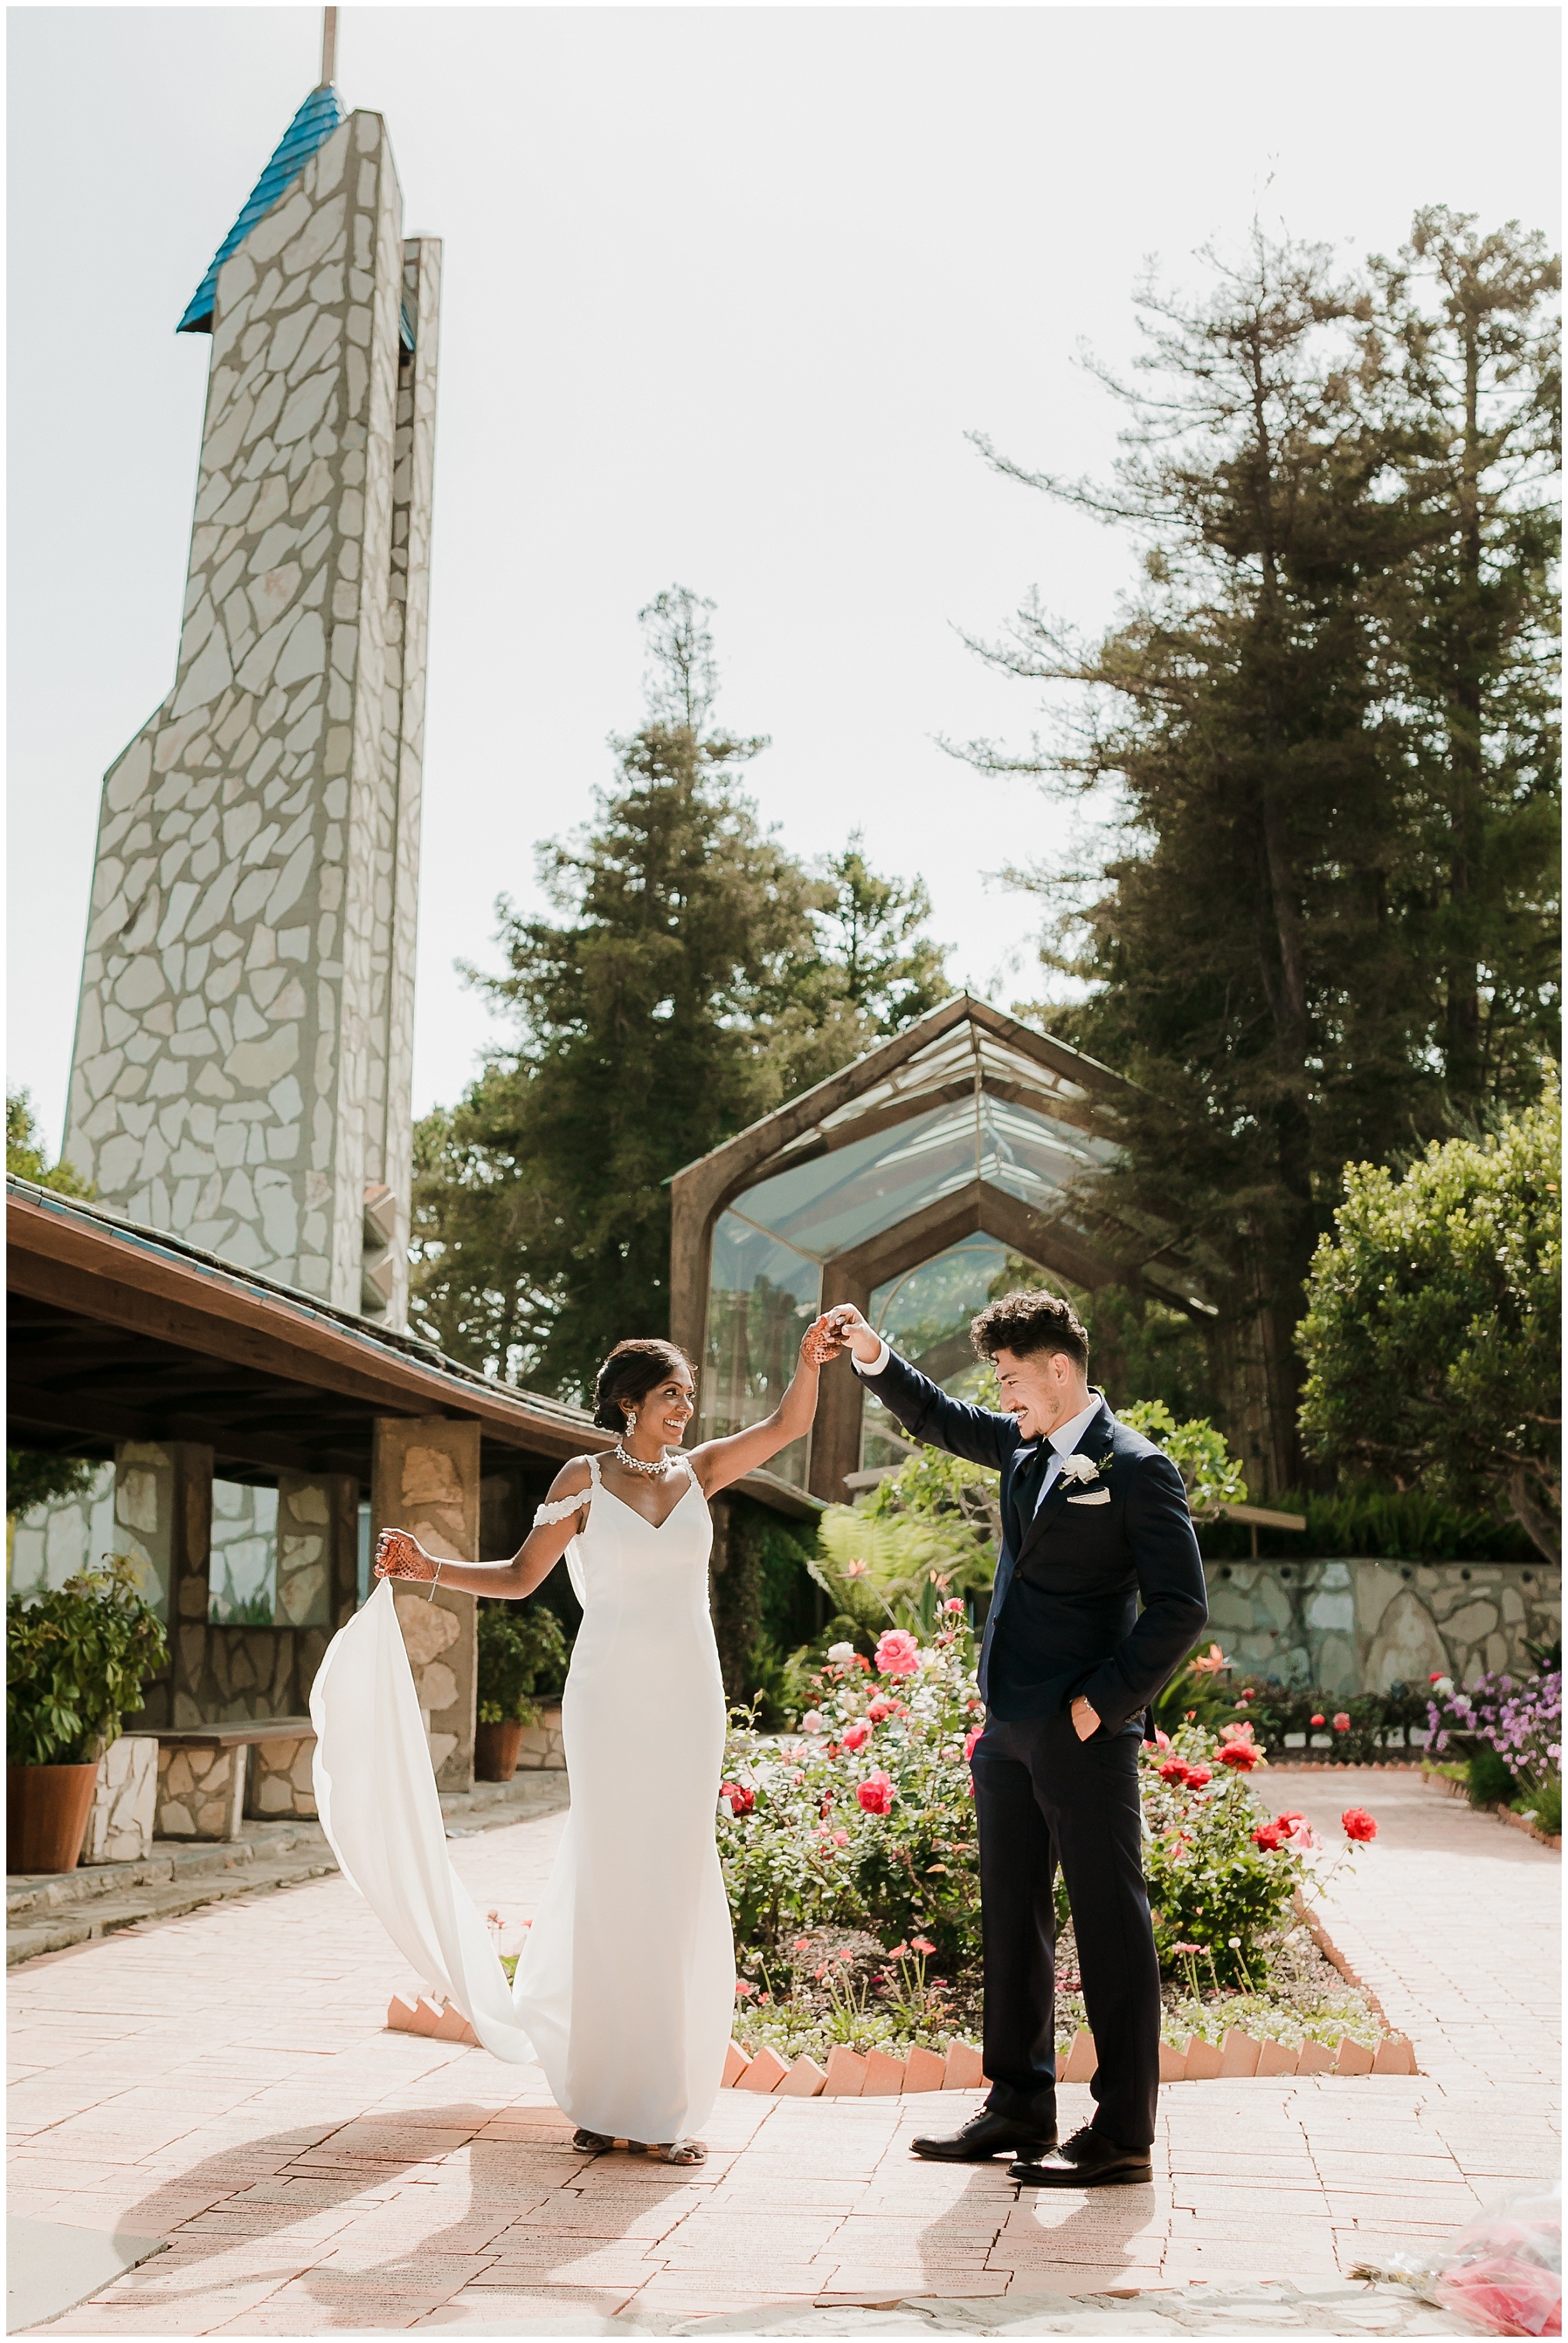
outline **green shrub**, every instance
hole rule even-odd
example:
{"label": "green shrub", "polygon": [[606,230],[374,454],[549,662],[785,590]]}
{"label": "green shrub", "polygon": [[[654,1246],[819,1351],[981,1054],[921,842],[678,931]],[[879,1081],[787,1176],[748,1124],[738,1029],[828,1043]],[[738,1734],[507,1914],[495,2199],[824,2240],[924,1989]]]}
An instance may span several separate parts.
{"label": "green shrub", "polygon": [[60,1502],[86,1494],[99,1466],[95,1461],[44,1452],[8,1449],[6,1453],[6,1517],[16,1517],[36,1504]]}
{"label": "green shrub", "polygon": [[556,1613],[538,1602],[480,1601],[477,1616],[477,1700],[478,1722],[488,1725],[513,1722],[535,1722],[534,1695],[556,1694],[561,1688],[568,1662],[567,1647]]}
{"label": "green shrub", "polygon": [[167,1646],[164,1627],[142,1592],[136,1564],[126,1556],[116,1556],[101,1568],[80,1574],[30,1603],[13,1595],[7,1602],[7,1744],[11,1765],[93,1764],[121,1733],[123,1717],[142,1706],[144,1680],[166,1663]]}
{"label": "green shrub", "polygon": [[1511,1804],[1517,1794],[1514,1775],[1502,1755],[1492,1747],[1483,1745],[1472,1749],[1469,1755],[1466,1787],[1470,1804],[1478,1806]]}
{"label": "green shrub", "polygon": [[[1483,1508],[1464,1507],[1419,1490],[1399,1493],[1367,1487],[1333,1495],[1289,1492],[1268,1498],[1268,1508],[1306,1516],[1305,1533],[1259,1528],[1259,1556],[1269,1560],[1292,1562],[1321,1558],[1387,1558],[1415,1562],[1540,1561],[1536,1548],[1517,1522]],[[1198,1523],[1199,1544],[1206,1562],[1243,1561],[1251,1556],[1251,1528],[1242,1523],[1214,1519]]]}
{"label": "green shrub", "polygon": [[1513,1803],[1515,1810],[1529,1815],[1539,1830],[1550,1836],[1561,1836],[1563,1792],[1561,1775],[1554,1775],[1540,1785],[1525,1793],[1516,1795]]}
{"label": "green shrub", "polygon": [[786,1523],[769,1508],[740,1496],[731,1499],[723,1567],[713,1574],[714,1628],[726,1694],[732,1703],[756,1707],[759,1721],[774,1727],[785,1724],[791,1706],[791,1667],[816,1629],[820,1604],[816,1585],[816,1532],[814,1523]]}

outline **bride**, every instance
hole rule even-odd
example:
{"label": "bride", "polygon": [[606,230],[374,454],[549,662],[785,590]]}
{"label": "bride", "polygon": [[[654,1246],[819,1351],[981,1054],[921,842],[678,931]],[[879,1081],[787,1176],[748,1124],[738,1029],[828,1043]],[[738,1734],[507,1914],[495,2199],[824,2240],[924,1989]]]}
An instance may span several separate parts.
{"label": "bride", "polygon": [[495,2056],[540,2066],[583,2150],[647,2147],[668,2164],[698,2165],[707,2153],[695,2137],[717,2099],[734,2016],[733,1937],[714,1837],[727,1711],[709,1607],[709,1498],[806,1433],[815,1415],[819,1367],[841,1347],[821,1317],[803,1336],[795,1376],[775,1412],[756,1426],[686,1452],[679,1446],[694,1413],[693,1373],[683,1353],[664,1340],[627,1340],[613,1350],[597,1379],[595,1422],[618,1435],[610,1455],[575,1457],[558,1472],[529,1535],[510,1561],[472,1564],[434,1558],[406,1531],[383,1531],[375,1564],[379,1579],[435,1583],[483,1596],[521,1598],[538,1588],[564,1554],[584,1613],[563,1697],[563,1729],[572,1803],[557,1861],[509,1988],[485,1926],[454,1875],[414,1686],[388,1585],[384,1584],[331,1644],[311,1691],[319,1815],[341,1867],[422,1976],[444,1991]]}

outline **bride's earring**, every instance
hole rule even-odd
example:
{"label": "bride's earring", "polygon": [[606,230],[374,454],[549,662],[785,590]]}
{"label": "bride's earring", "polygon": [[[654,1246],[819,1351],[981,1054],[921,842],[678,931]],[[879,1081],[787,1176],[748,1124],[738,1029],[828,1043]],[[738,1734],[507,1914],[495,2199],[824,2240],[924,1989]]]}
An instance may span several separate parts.
{"label": "bride's earring", "polygon": [[628,1433],[634,1433],[637,1425],[638,1418],[636,1411],[628,1411],[625,1421]]}

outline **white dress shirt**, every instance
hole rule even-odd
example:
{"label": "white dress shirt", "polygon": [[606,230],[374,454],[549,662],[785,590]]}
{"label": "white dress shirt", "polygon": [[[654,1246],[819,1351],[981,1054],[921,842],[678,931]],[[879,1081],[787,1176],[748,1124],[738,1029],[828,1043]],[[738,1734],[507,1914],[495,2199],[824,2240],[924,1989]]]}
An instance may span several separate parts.
{"label": "white dress shirt", "polygon": [[[1101,1395],[1096,1392],[1087,1407],[1050,1433],[1048,1443],[1051,1453],[1037,1500],[1037,1507],[1060,1475],[1062,1457],[1072,1453],[1102,1405]],[[851,1353],[856,1372],[864,1378],[875,1377],[884,1371],[890,1354],[890,1345],[883,1339],[873,1360],[864,1363]]]}

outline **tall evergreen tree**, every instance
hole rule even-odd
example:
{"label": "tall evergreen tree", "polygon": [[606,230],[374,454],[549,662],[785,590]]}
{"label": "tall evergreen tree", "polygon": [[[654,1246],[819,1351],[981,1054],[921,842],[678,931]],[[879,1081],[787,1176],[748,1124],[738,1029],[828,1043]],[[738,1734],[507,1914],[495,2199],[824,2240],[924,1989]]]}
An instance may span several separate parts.
{"label": "tall evergreen tree", "polygon": [[1098,648],[1082,649],[1031,605],[990,659],[1010,673],[1091,688],[1084,729],[1020,759],[978,749],[982,763],[1038,771],[1057,792],[1111,788],[1121,812],[1121,842],[1102,870],[1075,889],[1059,867],[1024,874],[1059,911],[1053,961],[1088,982],[1088,999],[1053,1021],[1142,1086],[1125,1110],[1128,1167],[1114,1182],[1118,1208],[1175,1222],[1228,1296],[1228,1319],[1252,1322],[1271,1423],[1287,1430],[1274,1454],[1249,1460],[1280,1483],[1293,1478],[1294,1366],[1290,1337],[1318,1227],[1320,1192],[1348,1154],[1399,1127],[1422,1079],[1408,1047],[1416,1013],[1392,906],[1402,880],[1397,789],[1391,787],[1374,661],[1376,588],[1400,550],[1400,515],[1377,492],[1383,459],[1362,428],[1343,356],[1358,302],[1322,249],[1271,245],[1260,235],[1239,267],[1214,261],[1210,297],[1187,305],[1148,283],[1138,297],[1147,345],[1131,387],[1105,377],[1130,411],[1114,486],[1107,490],[1000,468],[1136,531],[1145,549],[1142,593]]}
{"label": "tall evergreen tree", "polygon": [[1556,649],[1562,616],[1554,578],[1560,518],[1554,489],[1561,461],[1559,263],[1540,236],[1509,226],[1483,235],[1473,217],[1434,207],[1421,212],[1397,259],[1371,263],[1379,330],[1386,337],[1382,427],[1412,512],[1411,545],[1390,595],[1390,646],[1404,713],[1406,759],[1427,832],[1426,919],[1418,950],[1433,983],[1432,1035],[1457,1116],[1508,1107],[1535,1090],[1540,1057],[1553,1046],[1557,1018],[1560,748],[1557,730]]}
{"label": "tall evergreen tree", "polygon": [[1553,973],[1553,871],[1542,850],[1555,803],[1546,715],[1544,524],[1536,481],[1555,395],[1546,303],[1554,278],[1538,244],[1430,213],[1399,263],[1362,284],[1340,277],[1324,251],[1255,237],[1237,267],[1213,257],[1209,297],[1184,304],[1147,285],[1138,297],[1145,346],[1131,387],[1104,377],[1130,415],[1111,489],[1026,473],[984,448],[1000,469],[1132,530],[1143,549],[1143,585],[1103,642],[1084,649],[1031,603],[988,659],[1010,674],[1088,688],[1075,728],[1019,757],[980,744],[969,752],[987,769],[1036,772],[1057,796],[1091,790],[1111,820],[1114,844],[1097,870],[1051,864],[1018,874],[1052,904],[1045,962],[1081,980],[1084,997],[1049,1012],[1057,1026],[1144,1086],[1124,1111],[1127,1160],[1111,1200],[1174,1235],[1223,1295],[1232,1404],[1250,1382],[1256,1424],[1249,1462],[1266,1487],[1298,1479],[1296,1328],[1307,1268],[1348,1159],[1380,1159],[1452,1125],[1489,1091],[1530,1084]]}
{"label": "tall evergreen tree", "polygon": [[668,1332],[668,1176],[800,1087],[852,1059],[888,1021],[921,1013],[941,969],[914,932],[926,909],[922,891],[879,880],[856,858],[853,973],[845,944],[844,881],[815,876],[759,826],[739,775],[766,742],[726,732],[712,717],[717,680],[705,601],[674,588],[642,613],[652,658],[644,724],[613,746],[619,771],[586,834],[540,849],[540,876],[555,918],[529,918],[500,903],[504,976],[474,977],[515,1027],[516,1046],[496,1052],[457,1106],[426,1117],[416,1135],[414,1322],[449,1353],[512,1380],[579,1398],[616,1339]]}

